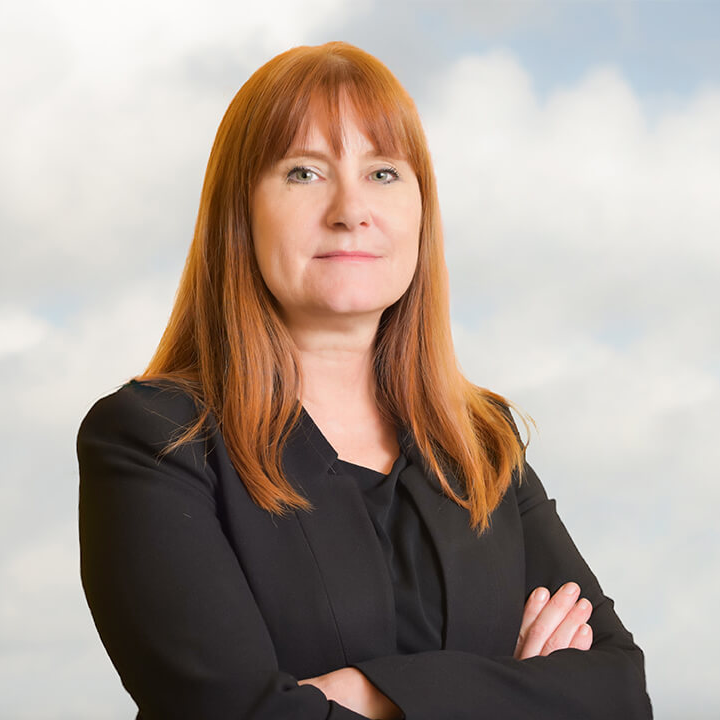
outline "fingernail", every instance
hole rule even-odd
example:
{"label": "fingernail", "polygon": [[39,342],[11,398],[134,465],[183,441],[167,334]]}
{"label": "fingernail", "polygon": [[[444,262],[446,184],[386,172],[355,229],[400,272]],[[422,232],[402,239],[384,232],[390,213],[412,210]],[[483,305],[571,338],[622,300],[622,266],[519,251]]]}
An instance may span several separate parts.
{"label": "fingernail", "polygon": [[534,595],[534,599],[539,602],[545,602],[549,596],[549,591],[544,588],[540,588],[535,591]]}
{"label": "fingernail", "polygon": [[581,599],[578,604],[581,611],[587,611],[591,606],[590,602],[586,599]]}
{"label": "fingernail", "polygon": [[585,624],[579,628],[579,634],[582,636],[587,636],[589,633],[591,629],[589,625]]}
{"label": "fingernail", "polygon": [[579,590],[578,585],[572,582],[570,582],[563,586],[563,592],[566,594],[570,595],[574,594]]}

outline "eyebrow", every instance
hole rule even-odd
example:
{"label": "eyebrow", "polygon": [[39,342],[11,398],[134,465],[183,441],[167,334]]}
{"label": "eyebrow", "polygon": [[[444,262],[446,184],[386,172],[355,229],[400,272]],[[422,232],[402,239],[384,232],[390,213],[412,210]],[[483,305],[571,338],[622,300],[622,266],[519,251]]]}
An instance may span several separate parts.
{"label": "eyebrow", "polygon": [[[320,159],[328,162],[332,160],[333,158],[319,150],[311,149],[304,150],[301,148],[290,148],[284,156],[284,159],[299,157],[304,157]],[[363,159],[368,159],[374,157],[380,157],[384,155],[377,150],[374,149],[362,155]],[[398,157],[398,161],[404,158]]]}

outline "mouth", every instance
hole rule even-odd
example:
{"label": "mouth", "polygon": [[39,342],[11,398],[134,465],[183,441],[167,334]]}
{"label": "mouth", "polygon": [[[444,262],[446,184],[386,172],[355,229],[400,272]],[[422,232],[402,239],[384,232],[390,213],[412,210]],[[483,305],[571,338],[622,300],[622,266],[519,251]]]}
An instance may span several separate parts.
{"label": "mouth", "polygon": [[316,256],[317,259],[346,260],[358,260],[363,261],[378,259],[379,256],[369,253],[361,251],[335,251]]}

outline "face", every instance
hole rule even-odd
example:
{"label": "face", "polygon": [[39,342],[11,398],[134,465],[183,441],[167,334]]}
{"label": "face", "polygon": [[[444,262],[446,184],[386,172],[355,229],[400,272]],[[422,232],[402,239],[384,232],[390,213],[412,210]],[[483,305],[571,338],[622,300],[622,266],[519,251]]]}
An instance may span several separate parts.
{"label": "face", "polygon": [[280,305],[284,320],[288,323],[344,318],[375,317],[378,322],[382,311],[398,300],[408,288],[417,264],[421,215],[421,197],[417,179],[410,165],[403,158],[380,156],[360,127],[354,114],[345,103],[341,114],[345,141],[341,156],[334,155],[320,123],[311,116],[305,154],[292,144],[288,154],[261,176],[251,199],[251,228],[256,258],[265,283]]}

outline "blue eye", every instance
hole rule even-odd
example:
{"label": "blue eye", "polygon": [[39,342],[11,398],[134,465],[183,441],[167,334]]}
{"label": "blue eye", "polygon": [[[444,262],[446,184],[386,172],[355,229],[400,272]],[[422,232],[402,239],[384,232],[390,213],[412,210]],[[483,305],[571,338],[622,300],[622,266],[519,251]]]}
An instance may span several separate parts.
{"label": "blue eye", "polygon": [[[308,184],[307,180],[312,179],[307,177],[309,175],[317,175],[317,173],[309,168],[304,166],[297,166],[290,170],[287,176],[287,181],[302,184]],[[297,173],[301,173],[306,177],[303,179],[293,179],[293,175]]]}

